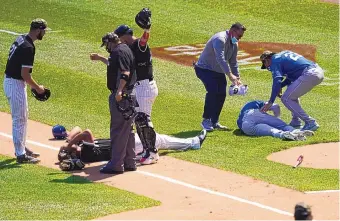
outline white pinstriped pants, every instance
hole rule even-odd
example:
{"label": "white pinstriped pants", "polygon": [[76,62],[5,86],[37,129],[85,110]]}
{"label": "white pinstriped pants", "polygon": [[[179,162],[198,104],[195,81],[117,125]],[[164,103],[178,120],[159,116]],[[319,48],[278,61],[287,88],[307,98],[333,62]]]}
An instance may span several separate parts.
{"label": "white pinstriped pants", "polygon": [[12,133],[16,156],[19,156],[25,154],[25,147],[27,127],[28,113],[28,106],[27,97],[26,84],[24,81],[5,77],[4,82],[4,91],[9,103],[12,116]]}
{"label": "white pinstriped pants", "polygon": [[135,107],[137,112],[142,112],[148,114],[151,118],[152,106],[155,100],[158,95],[158,88],[155,80],[154,80],[150,82],[147,78],[146,80],[142,80],[137,82],[136,85],[136,97],[139,107]]}
{"label": "white pinstriped pants", "polygon": [[[188,138],[179,138],[161,134],[156,133],[156,140],[155,145],[157,149],[162,150],[186,150],[190,148],[195,147],[197,148],[200,147],[200,141],[198,137],[197,136]],[[137,133],[135,135],[135,150],[136,154],[143,152],[143,146],[141,141]]]}

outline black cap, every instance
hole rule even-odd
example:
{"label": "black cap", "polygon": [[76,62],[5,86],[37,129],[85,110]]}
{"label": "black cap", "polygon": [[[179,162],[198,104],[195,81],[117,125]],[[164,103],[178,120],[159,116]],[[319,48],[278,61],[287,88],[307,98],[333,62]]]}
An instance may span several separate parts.
{"label": "black cap", "polygon": [[113,32],[105,34],[102,38],[102,43],[101,47],[102,47],[107,43],[109,42],[118,43],[119,39],[119,37],[114,33]]}
{"label": "black cap", "polygon": [[310,206],[302,202],[301,203],[297,203],[295,206],[295,210],[294,214],[295,220],[306,220],[308,216],[312,215],[311,214],[311,210]]}
{"label": "black cap", "polygon": [[118,37],[120,37],[127,34],[132,35],[133,35],[133,30],[127,25],[122,25],[118,26],[114,32],[114,33],[118,35]]}
{"label": "black cap", "polygon": [[260,59],[262,63],[261,69],[266,69],[266,66],[264,64],[264,60],[268,58],[272,57],[272,55],[276,54],[270,51],[265,51],[261,54]]}
{"label": "black cap", "polygon": [[31,29],[44,29],[44,31],[47,27],[47,23],[44,19],[40,18],[35,18],[37,19],[32,20],[31,25],[30,24]]}

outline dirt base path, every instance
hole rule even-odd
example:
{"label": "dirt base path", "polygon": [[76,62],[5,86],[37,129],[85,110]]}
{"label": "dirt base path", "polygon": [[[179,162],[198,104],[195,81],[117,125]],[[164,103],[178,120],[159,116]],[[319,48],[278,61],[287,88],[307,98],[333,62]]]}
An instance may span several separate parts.
{"label": "dirt base path", "polygon": [[282,151],[274,153],[268,156],[267,159],[273,161],[289,165],[294,165],[297,159],[301,154],[303,157],[303,161],[299,167],[305,167],[325,169],[339,169],[339,143],[337,142],[335,143],[326,143],[292,148]]}
{"label": "dirt base path", "polygon": [[[139,167],[137,172],[129,172],[116,176],[99,174],[99,169],[103,163],[88,164],[85,170],[73,174],[85,177],[90,180],[103,183],[149,197],[162,202],[162,206],[110,215],[98,219],[143,219],[147,220],[156,219],[182,219],[197,219],[204,220],[211,219],[274,220],[292,220],[293,208],[296,202],[304,201],[312,205],[315,219],[326,219],[339,220],[339,193],[307,194],[259,181],[249,177],[228,172],[168,157],[161,157],[160,162],[154,165]],[[57,163],[57,149],[63,142],[49,140],[51,136],[51,127],[37,122],[29,121],[28,127],[27,146],[36,151],[41,153],[41,165],[58,169]],[[14,150],[11,138],[11,116],[5,113],[0,113],[0,154],[14,156]]]}

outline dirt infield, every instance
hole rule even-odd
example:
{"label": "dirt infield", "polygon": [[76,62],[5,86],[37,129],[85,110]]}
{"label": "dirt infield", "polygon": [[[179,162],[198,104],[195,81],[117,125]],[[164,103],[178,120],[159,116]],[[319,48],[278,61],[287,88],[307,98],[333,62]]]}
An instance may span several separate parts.
{"label": "dirt infield", "polygon": [[[264,50],[269,50],[274,52],[278,52],[284,50],[292,50],[315,62],[316,47],[312,45],[304,44],[273,43],[271,42],[245,42],[241,41],[239,44],[238,59],[238,63],[240,66],[245,65],[252,65],[256,64],[261,63],[259,57]],[[152,48],[153,56],[163,59],[173,61],[182,65],[191,66],[193,62],[197,61],[199,56],[202,52],[204,48],[205,44],[186,44],[188,45],[183,45],[164,47]]]}
{"label": "dirt infield", "polygon": [[326,2],[330,3],[339,4],[339,0],[321,0],[321,2]]}
{"label": "dirt infield", "polygon": [[310,145],[300,147],[290,148],[290,149],[271,154],[266,158],[269,160],[289,165],[294,165],[298,156],[303,155],[303,161],[299,167],[305,167],[325,169],[339,169],[339,142],[336,143],[326,143],[322,144]]}
{"label": "dirt infield", "polygon": [[[162,202],[162,206],[114,214],[100,219],[142,219],[146,220],[157,219],[168,220],[173,219],[199,219],[203,220],[222,219],[227,220],[237,219],[248,220],[252,219],[261,220],[292,220],[293,207],[296,202],[305,201],[312,205],[315,219],[339,219],[339,193],[308,194],[274,185],[241,175],[163,156],[158,164],[140,167],[136,172],[129,172],[116,176],[99,174],[99,167],[105,163],[88,164],[83,171],[72,173],[86,178],[95,182],[100,182],[152,198]],[[58,169],[57,160],[57,149],[63,142],[50,140],[51,136],[51,127],[34,121],[29,121],[27,139],[27,146],[36,151],[41,153],[41,165]],[[0,154],[14,156],[14,150],[11,137],[11,115],[0,112]]]}

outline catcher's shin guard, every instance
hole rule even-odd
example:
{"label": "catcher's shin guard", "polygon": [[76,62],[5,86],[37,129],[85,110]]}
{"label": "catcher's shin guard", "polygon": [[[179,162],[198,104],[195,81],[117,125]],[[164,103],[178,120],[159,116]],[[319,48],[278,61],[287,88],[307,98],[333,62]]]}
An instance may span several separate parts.
{"label": "catcher's shin guard", "polygon": [[156,138],[156,134],[154,130],[153,125],[151,121],[150,116],[142,112],[138,112],[136,117],[135,120],[135,121],[137,132],[139,136],[143,146],[143,149],[147,151],[151,151],[155,153],[159,152],[155,146]]}

